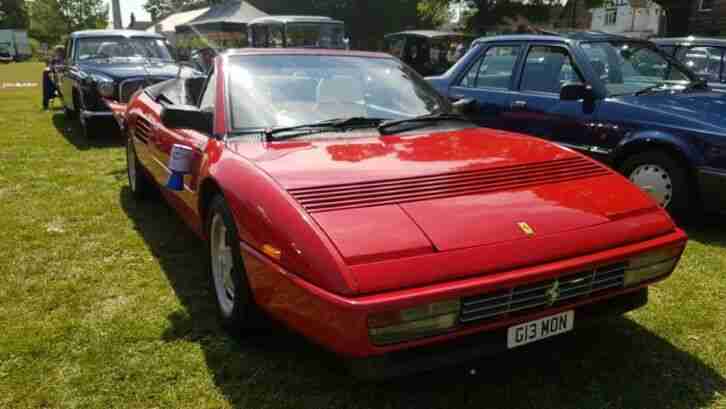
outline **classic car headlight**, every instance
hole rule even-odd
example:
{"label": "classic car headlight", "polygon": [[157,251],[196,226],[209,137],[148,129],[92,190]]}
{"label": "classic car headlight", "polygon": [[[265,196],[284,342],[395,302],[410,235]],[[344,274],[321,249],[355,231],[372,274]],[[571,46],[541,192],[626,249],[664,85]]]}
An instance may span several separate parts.
{"label": "classic car headlight", "polygon": [[460,299],[451,300],[441,301],[402,310],[373,314],[368,317],[369,336],[374,345],[385,345],[443,333],[456,326],[460,308]]}
{"label": "classic car headlight", "polygon": [[681,246],[671,247],[654,251],[637,256],[629,260],[625,272],[624,282],[625,286],[629,286],[634,285],[668,274],[673,271],[683,249]]}
{"label": "classic car headlight", "polygon": [[115,90],[114,82],[106,79],[102,79],[95,84],[99,94],[103,97],[108,98],[113,98]]}

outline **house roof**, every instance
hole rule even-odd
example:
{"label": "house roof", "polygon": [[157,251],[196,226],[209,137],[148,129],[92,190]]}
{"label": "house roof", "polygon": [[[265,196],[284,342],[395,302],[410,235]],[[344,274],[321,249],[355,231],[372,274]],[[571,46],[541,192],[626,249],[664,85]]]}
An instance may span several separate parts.
{"label": "house roof", "polygon": [[191,21],[205,13],[210,9],[207,7],[188,11],[172,14],[157,23],[153,26],[146,29],[147,32],[157,32],[156,27],[160,27],[160,32],[171,32],[175,31],[175,26],[185,24]]}
{"label": "house roof", "polygon": [[187,23],[181,25],[192,26],[198,26],[210,24],[228,23],[237,24],[246,24],[255,19],[260,17],[267,16],[266,13],[256,8],[249,3],[243,0],[229,0],[229,1],[211,6],[206,12]]}

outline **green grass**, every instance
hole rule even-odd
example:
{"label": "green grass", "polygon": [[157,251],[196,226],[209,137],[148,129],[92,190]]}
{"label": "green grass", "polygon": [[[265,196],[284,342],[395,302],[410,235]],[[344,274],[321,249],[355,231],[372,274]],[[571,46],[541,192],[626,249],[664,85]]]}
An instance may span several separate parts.
{"label": "green grass", "polygon": [[[675,276],[653,288],[649,305],[633,314],[530,348],[464,366],[377,384],[351,380],[336,358],[293,335],[277,330],[240,342],[230,339],[218,326],[204,271],[202,246],[166,205],[156,202],[138,204],[131,200],[125,177],[124,151],[119,136],[101,135],[91,142],[82,138],[76,125],[67,122],[60,111],[40,111],[40,89],[0,90],[0,408],[383,408],[726,408],[726,219],[715,218],[707,227],[689,229],[692,240]],[[38,80],[42,64],[0,65],[0,82],[8,77]]]}

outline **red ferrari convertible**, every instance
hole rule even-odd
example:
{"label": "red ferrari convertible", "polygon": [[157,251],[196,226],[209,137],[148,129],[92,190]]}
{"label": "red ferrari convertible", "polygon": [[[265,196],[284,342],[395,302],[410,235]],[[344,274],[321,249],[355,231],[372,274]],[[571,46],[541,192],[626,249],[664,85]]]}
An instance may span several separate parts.
{"label": "red ferrari convertible", "polygon": [[191,228],[208,243],[210,274],[222,322],[234,332],[249,332],[259,316],[272,318],[351,361],[362,376],[397,374],[518,347],[570,331],[601,315],[620,314],[647,304],[647,287],[673,273],[688,238],[646,194],[615,172],[571,150],[532,137],[476,127],[455,113],[464,105],[453,106],[403,63],[386,54],[321,50],[249,49],[227,52],[217,57],[212,71],[207,78],[180,78],[152,86],[134,97],[128,107],[128,174],[133,195],[141,198],[158,184],[165,198]]}

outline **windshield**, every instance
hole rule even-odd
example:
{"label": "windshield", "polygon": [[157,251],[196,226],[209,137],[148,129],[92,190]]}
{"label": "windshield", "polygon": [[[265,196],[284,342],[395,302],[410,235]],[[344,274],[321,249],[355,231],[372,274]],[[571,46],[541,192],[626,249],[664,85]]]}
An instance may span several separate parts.
{"label": "windshield", "polygon": [[632,94],[651,88],[662,86],[669,89],[676,88],[684,89],[694,79],[691,74],[679,66],[675,65],[659,50],[647,43],[635,42],[612,41],[604,42],[583,43],[582,47],[596,73],[604,84],[609,96]]}
{"label": "windshield", "polygon": [[344,34],[344,25],[335,23],[326,23],[322,24],[316,23],[290,23],[286,25],[286,31],[287,47],[294,48],[301,48],[305,47],[316,48],[341,49],[345,49]]}
{"label": "windshield", "polygon": [[237,130],[294,126],[341,118],[361,118],[402,119],[428,114],[449,112],[450,106],[434,89],[409,69],[393,59],[341,56],[299,55],[254,55],[231,57],[229,67],[229,93],[232,127]]}
{"label": "windshield", "polygon": [[171,61],[173,59],[164,39],[159,38],[145,37],[137,37],[131,38],[115,36],[113,37],[104,37],[80,38],[77,44],[76,56],[79,61],[95,59],[124,58],[137,58],[165,60]]}

